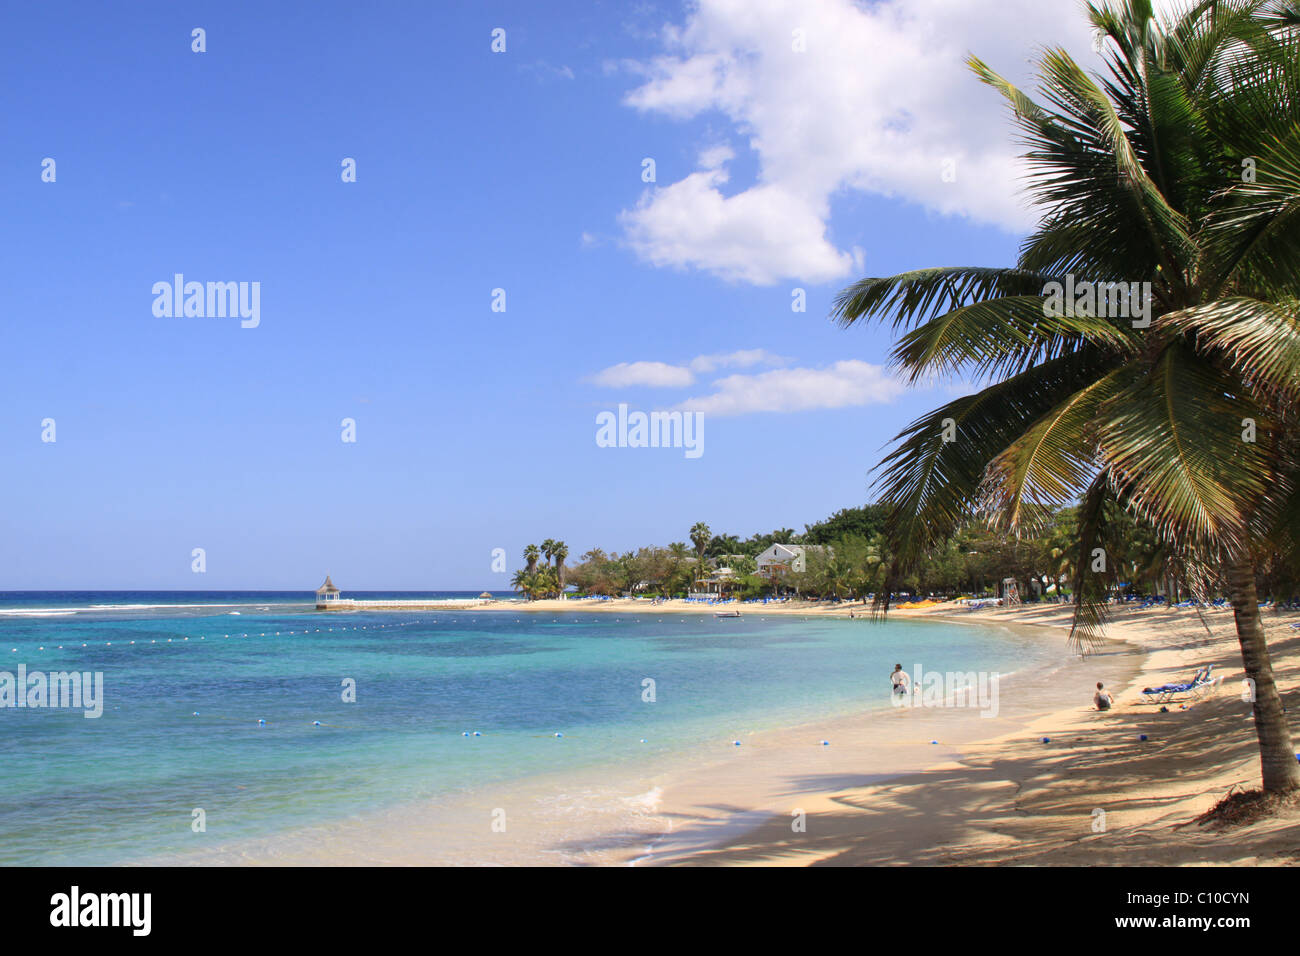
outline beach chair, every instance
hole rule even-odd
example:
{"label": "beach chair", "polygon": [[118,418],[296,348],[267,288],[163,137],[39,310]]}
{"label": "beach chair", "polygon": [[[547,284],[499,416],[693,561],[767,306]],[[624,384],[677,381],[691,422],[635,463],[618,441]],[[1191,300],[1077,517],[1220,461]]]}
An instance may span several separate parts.
{"label": "beach chair", "polygon": [[1216,693],[1221,678],[1212,676],[1212,665],[1207,665],[1195,672],[1190,682],[1168,684],[1152,688],[1147,688],[1142,691],[1142,697],[1145,702],[1163,704],[1182,698],[1198,700]]}

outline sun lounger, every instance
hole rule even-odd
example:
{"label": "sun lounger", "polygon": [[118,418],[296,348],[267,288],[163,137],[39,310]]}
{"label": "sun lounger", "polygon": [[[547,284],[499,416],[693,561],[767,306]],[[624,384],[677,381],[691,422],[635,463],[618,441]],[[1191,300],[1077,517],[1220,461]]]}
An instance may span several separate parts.
{"label": "sun lounger", "polygon": [[1143,689],[1142,698],[1149,703],[1167,703],[1182,697],[1194,700],[1199,700],[1216,692],[1221,678],[1212,676],[1211,672],[1213,665],[1208,665],[1196,672],[1190,682],[1161,685],[1157,687]]}

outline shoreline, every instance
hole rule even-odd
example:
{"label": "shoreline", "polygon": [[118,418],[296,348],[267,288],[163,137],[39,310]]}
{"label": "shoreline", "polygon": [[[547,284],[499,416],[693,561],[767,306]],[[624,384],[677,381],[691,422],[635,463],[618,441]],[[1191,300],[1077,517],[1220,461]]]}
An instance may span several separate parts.
{"label": "shoreline", "polygon": [[[968,708],[878,710],[870,706],[797,724],[733,730],[744,746],[715,748],[708,742],[690,759],[666,758],[605,774],[601,768],[540,774],[475,795],[472,812],[457,807],[434,820],[417,805],[370,812],[336,832],[307,827],[169,863],[329,865],[438,863],[449,852],[485,865],[510,865],[521,860],[508,842],[467,844],[466,825],[480,826],[484,799],[524,808],[511,827],[532,865],[1283,865],[1300,862],[1300,812],[1290,812],[1221,833],[1192,823],[1229,791],[1258,788],[1258,752],[1248,704],[1239,699],[1241,668],[1231,609],[1211,611],[1193,611],[1114,609],[1103,646],[1084,660],[1067,651],[1070,605],[1037,605],[969,611],[941,604],[891,613],[890,619],[983,627],[1028,636],[1047,653],[1027,653],[1024,667],[1005,673],[1001,712],[987,721]],[[864,640],[882,639],[906,649],[906,631],[874,631],[868,605],[793,602],[745,607],[745,617],[821,620],[859,617]],[[1264,612],[1279,687],[1287,704],[1300,708],[1300,633],[1287,628],[1300,614]],[[711,614],[718,606],[626,600],[605,602],[532,601],[528,611],[547,613]],[[1141,688],[1182,680],[1209,662],[1223,682],[1216,696],[1184,708],[1141,703]],[[1101,714],[1090,707],[1096,679],[1115,692],[1116,707]],[[601,818],[578,827],[574,814],[585,810]],[[525,610],[502,601],[483,610]],[[901,649],[898,656],[910,672],[914,659]]]}
{"label": "shoreline", "polygon": [[[399,865],[456,862],[484,865],[634,865],[716,846],[721,839],[763,822],[782,782],[781,772],[802,762],[810,772],[844,773],[861,764],[890,768],[890,773],[918,769],[994,724],[1003,731],[1022,724],[1007,706],[989,721],[959,709],[902,713],[890,706],[888,667],[880,664],[879,685],[830,710],[807,709],[799,718],[762,719],[760,707],[689,731],[672,751],[580,768],[547,770],[475,788],[464,794],[370,809],[349,817],[235,840],[192,853],[168,854],[137,862],[166,864]],[[996,622],[990,628],[988,665],[968,653],[960,659],[973,668],[988,666],[1031,677],[1059,666],[1055,646],[1046,654]],[[911,644],[907,622],[879,630],[865,620],[834,622],[841,641],[878,640],[903,649]],[[494,839],[484,830],[487,808],[509,808],[511,839]],[[737,811],[701,813],[683,806],[692,793]],[[915,653],[934,656],[932,638],[926,636]],[[802,631],[801,618],[783,617],[791,634]],[[896,722],[899,717],[910,718],[905,740]],[[993,643],[1004,639],[1015,643],[996,648]],[[725,630],[723,621],[709,630]]]}
{"label": "shoreline", "polygon": [[[1100,713],[1085,704],[1091,685],[1062,687],[1072,705],[1046,713],[1012,732],[971,741],[962,754],[889,779],[825,786],[799,795],[806,815],[806,832],[794,833],[788,818],[771,816],[712,847],[655,861],[667,865],[1285,865],[1300,861],[1300,812],[1291,811],[1222,833],[1193,822],[1229,791],[1258,789],[1258,754],[1249,704],[1240,700],[1241,669],[1231,611],[1207,611],[1208,636],[1197,615],[1153,610],[1115,612],[1106,629],[1109,642],[1121,640],[1138,649],[1142,660],[1108,712]],[[975,621],[1050,629],[1063,637],[1071,615],[1069,605],[1031,606],[955,614],[941,606],[906,615],[961,622],[971,613]],[[1213,663],[1223,683],[1215,696],[1187,707],[1141,703],[1141,688],[1184,679],[1203,663]],[[1300,669],[1293,663],[1300,636],[1285,626],[1298,616],[1264,612],[1280,691],[1293,708],[1300,705]]]}
{"label": "shoreline", "polygon": [[[1074,686],[1083,675],[1103,677],[1108,686],[1139,687],[1146,657],[1145,647],[1125,633],[1108,636],[1089,665],[1068,652],[1062,635],[1059,662],[1053,667],[1040,661],[1002,677],[1004,701],[1010,691],[1021,696],[988,724],[968,710],[947,708],[898,714],[910,723],[884,742],[870,739],[881,730],[864,712],[768,732],[754,744],[768,750],[767,767],[759,772],[771,780],[726,781],[727,790],[759,792],[768,809],[745,808],[733,813],[716,814],[719,777],[712,772],[664,783],[663,809],[670,819],[696,829],[684,835],[664,834],[658,852],[627,863],[634,865],[812,865],[823,861],[816,845],[826,806],[844,794],[883,790],[901,781],[968,759],[997,741],[1015,738],[1058,713],[1054,698],[1057,681]],[[1022,636],[1042,637],[1041,622],[1021,619],[1014,613],[991,619],[940,605],[898,615],[907,620],[1001,629]],[[832,762],[807,750],[809,736],[827,736],[849,745],[838,749],[849,757]],[[848,617],[845,605],[809,606],[811,602],[787,608],[787,612]],[[793,814],[802,811],[804,832],[795,832]],[[875,808],[864,807],[865,815],[884,815]],[[787,809],[773,811],[784,800]],[[885,830],[895,825],[884,820]]]}

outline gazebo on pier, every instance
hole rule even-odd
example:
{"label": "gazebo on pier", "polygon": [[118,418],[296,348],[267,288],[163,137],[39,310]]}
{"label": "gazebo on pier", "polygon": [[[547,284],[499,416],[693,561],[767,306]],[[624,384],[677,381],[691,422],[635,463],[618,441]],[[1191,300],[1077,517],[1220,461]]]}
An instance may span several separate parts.
{"label": "gazebo on pier", "polygon": [[316,591],[316,609],[326,609],[333,603],[339,600],[341,591],[333,585],[328,573],[325,581]]}

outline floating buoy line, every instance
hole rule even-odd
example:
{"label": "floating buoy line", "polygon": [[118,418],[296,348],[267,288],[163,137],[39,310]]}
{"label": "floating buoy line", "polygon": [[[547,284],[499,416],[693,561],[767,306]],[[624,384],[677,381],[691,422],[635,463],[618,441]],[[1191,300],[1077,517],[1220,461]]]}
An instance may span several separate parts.
{"label": "floating buoy line", "polygon": [[[427,622],[420,620],[382,624],[345,627],[307,628],[296,630],[266,632],[211,635],[181,635],[163,639],[163,643],[189,642],[193,636],[196,641],[206,641],[209,636],[216,642],[220,640],[237,640],[270,636],[274,637],[380,629],[408,627],[426,623],[437,624],[437,619]],[[245,717],[204,714],[199,711],[193,711],[190,717],[205,720],[214,720],[263,727],[271,726],[273,722],[263,718],[252,719]],[[333,729],[357,729],[355,725],[326,723],[319,720],[304,721],[308,726]],[[98,642],[80,642],[80,648],[115,646],[113,641]],[[566,739],[566,734],[562,732],[529,735],[535,738]],[[464,738],[477,738],[485,736],[482,731],[462,731],[460,736]],[[118,647],[133,646],[144,641],[130,640],[117,642]],[[273,723],[280,725],[294,724],[298,721],[280,720]],[[50,649],[45,645],[38,645],[37,652],[44,652]],[[741,747],[741,740],[732,740],[733,747]],[[154,638],[148,641],[149,645],[158,644],[160,639]],[[54,645],[53,650],[64,650],[66,645]],[[10,653],[18,653],[19,647],[10,647]],[[820,740],[820,746],[829,746],[829,741]],[[707,619],[698,616],[697,621],[703,624]],[[78,645],[74,642],[66,646],[73,649]],[[649,741],[645,738],[638,738],[643,745]],[[689,617],[682,617],[682,624],[686,623]]]}

